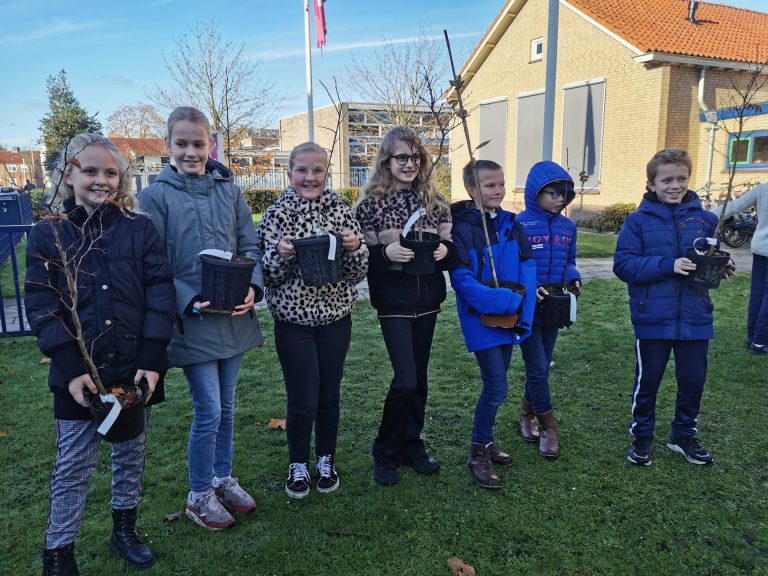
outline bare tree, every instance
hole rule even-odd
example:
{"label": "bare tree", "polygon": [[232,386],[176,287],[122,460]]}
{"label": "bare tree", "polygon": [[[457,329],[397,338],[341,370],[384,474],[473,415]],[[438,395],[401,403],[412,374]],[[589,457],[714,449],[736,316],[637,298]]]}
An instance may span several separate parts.
{"label": "bare tree", "polygon": [[246,52],[244,43],[238,46],[222,39],[218,24],[211,22],[190,28],[188,33],[175,40],[176,52],[162,59],[169,74],[169,86],[162,87],[157,84],[148,97],[162,109],[169,110],[178,106],[191,105],[207,113],[215,129],[223,129],[225,141],[225,155],[229,158],[231,143],[236,140],[235,132],[244,127],[259,127],[268,124],[273,118],[284,97],[277,90],[273,81],[264,77],[261,72],[262,62],[250,58]]}
{"label": "bare tree", "polygon": [[107,119],[108,137],[143,138],[164,138],[165,132],[166,120],[161,116],[156,107],[151,104],[139,102],[132,105],[123,105],[117,108]]}

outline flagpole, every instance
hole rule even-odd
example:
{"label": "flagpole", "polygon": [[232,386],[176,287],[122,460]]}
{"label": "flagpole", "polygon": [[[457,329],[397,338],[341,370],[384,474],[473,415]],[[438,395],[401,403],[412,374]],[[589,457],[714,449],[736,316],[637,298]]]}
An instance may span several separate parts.
{"label": "flagpole", "polygon": [[311,44],[310,31],[310,9],[309,4],[310,0],[304,0],[305,18],[305,37],[306,59],[307,96],[308,114],[308,141],[314,142],[314,128],[312,82]]}

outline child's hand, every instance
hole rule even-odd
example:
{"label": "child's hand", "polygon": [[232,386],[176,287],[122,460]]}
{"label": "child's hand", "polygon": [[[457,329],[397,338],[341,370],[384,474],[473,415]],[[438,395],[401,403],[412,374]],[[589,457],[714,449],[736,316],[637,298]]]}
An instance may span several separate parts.
{"label": "child's hand", "polygon": [[399,242],[388,244],[384,250],[385,256],[392,262],[397,262],[401,263],[411,261],[414,257],[414,252],[411,250],[402,246]]}
{"label": "child's hand", "polygon": [[438,247],[433,254],[435,261],[439,261],[445,258],[448,253],[448,249],[446,245],[441,242]]}
{"label": "child's hand", "polygon": [[160,374],[157,372],[139,369],[138,369],[134,378],[134,383],[137,387],[143,377],[146,380],[148,385],[145,403],[149,401],[153,394],[156,388],[156,386],[160,378]]}
{"label": "child's hand", "polygon": [[360,246],[361,242],[358,236],[352,231],[348,229],[343,229],[338,233],[341,235],[342,243],[342,247],[346,250],[352,252],[356,251]]}
{"label": "child's hand", "polygon": [[681,275],[688,276],[690,272],[695,271],[697,267],[696,264],[687,258],[682,257],[675,260],[674,265],[674,272]]}
{"label": "child's hand", "polygon": [[87,408],[89,404],[84,395],[83,390],[85,387],[94,395],[98,394],[98,390],[89,374],[84,374],[69,381],[68,386],[69,391],[74,400],[80,405]]}
{"label": "child's hand", "polygon": [[284,260],[288,261],[292,260],[295,256],[295,249],[292,243],[293,237],[286,234],[280,241],[277,245],[276,249],[278,253]]}
{"label": "child's hand", "polygon": [[545,296],[549,295],[549,293],[543,286],[539,286],[536,291],[536,299],[539,303],[543,301],[545,297]]}
{"label": "child's hand", "polygon": [[255,291],[252,286],[248,288],[248,292],[243,304],[235,306],[235,310],[232,312],[232,316],[238,316],[247,313],[253,309],[254,305],[255,295]]}
{"label": "child's hand", "polygon": [[199,301],[195,301],[192,305],[192,309],[193,313],[195,313],[206,312],[206,308],[210,306],[210,301],[205,301],[203,302]]}
{"label": "child's hand", "polygon": [[726,266],[724,273],[724,279],[728,279],[734,275],[736,271],[736,267],[735,263],[731,258]]}

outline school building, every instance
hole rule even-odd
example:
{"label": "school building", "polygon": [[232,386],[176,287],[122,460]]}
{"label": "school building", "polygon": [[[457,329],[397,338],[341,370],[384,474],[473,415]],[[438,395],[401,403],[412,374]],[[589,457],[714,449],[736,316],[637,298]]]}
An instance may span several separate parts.
{"label": "school building", "polygon": [[[694,161],[691,188],[702,188],[710,181],[714,197],[727,180],[731,159],[738,167],[737,182],[768,180],[768,14],[717,4],[679,0],[560,0],[552,159],[570,170],[580,194],[571,206],[570,215],[579,219],[615,202],[639,203],[645,187],[645,164],[657,150],[667,147],[687,148]],[[505,167],[509,207],[520,209],[524,184],[529,168],[542,158],[548,0],[508,0],[459,72],[466,85],[463,94],[473,147],[488,139],[490,143],[477,151],[476,158],[495,160]],[[728,109],[739,102],[735,87],[743,87],[754,77],[762,87],[751,98],[753,103],[738,146],[723,125],[733,132],[734,120]],[[461,169],[470,159],[463,138],[455,137],[452,152],[452,198],[467,197],[461,184]],[[446,95],[455,101],[453,88]]]}

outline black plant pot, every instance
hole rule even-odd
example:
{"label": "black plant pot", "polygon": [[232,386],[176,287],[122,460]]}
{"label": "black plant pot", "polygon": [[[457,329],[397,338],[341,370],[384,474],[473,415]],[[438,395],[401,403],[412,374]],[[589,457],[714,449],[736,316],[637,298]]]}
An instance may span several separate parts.
{"label": "black plant pot", "polygon": [[580,295],[580,289],[574,284],[569,284],[564,290],[563,283],[549,283],[542,286],[549,293],[537,306],[536,314],[541,326],[561,328],[570,326],[572,323],[570,319],[571,299],[571,293],[577,297]]}
{"label": "black plant pot", "polygon": [[[481,320],[482,324],[489,327],[494,327],[512,329],[516,327],[519,321],[520,312],[522,311],[522,302],[514,314],[481,314]],[[483,281],[482,284],[492,288],[504,288],[509,289],[517,293],[523,298],[527,289],[523,284],[507,281],[499,281],[497,286],[491,281]]]}
{"label": "black plant pot", "polygon": [[[108,392],[119,386],[129,394],[133,393],[134,399],[128,406],[123,406],[116,420],[107,432],[102,435],[103,439],[111,443],[127,441],[140,435],[145,430],[145,418],[144,409],[146,400],[147,384],[143,378],[138,387],[131,380],[105,383],[105,387]],[[112,408],[113,404],[101,402],[99,395],[92,395],[89,400],[89,409],[98,428],[105,420]]]}
{"label": "black plant pot", "polygon": [[242,304],[247,296],[253,270],[255,266],[255,261],[249,258],[236,256],[229,260],[207,254],[201,254],[202,266],[202,297],[204,301],[210,301],[210,305],[205,311],[212,313],[222,313],[229,314],[234,311],[235,306]]}
{"label": "black plant pot", "polygon": [[695,271],[690,272],[686,278],[687,284],[701,288],[710,289],[718,288],[721,280],[724,276],[727,265],[731,260],[730,253],[718,250],[712,255],[700,254],[692,248],[687,250],[686,257],[695,263],[697,267]]}
{"label": "black plant pot", "polygon": [[330,246],[330,236],[328,235],[293,240],[292,243],[296,251],[299,268],[305,286],[318,286],[338,283],[343,279],[342,266],[342,241],[339,235],[334,234],[336,242],[335,256],[332,260],[328,258]]}
{"label": "black plant pot", "polygon": [[406,237],[400,236],[400,244],[414,252],[414,258],[408,262],[404,262],[402,266],[404,273],[411,275],[421,275],[433,273],[435,270],[435,264],[434,253],[440,243],[440,236],[434,233],[422,232],[420,241],[418,231],[410,231]]}

